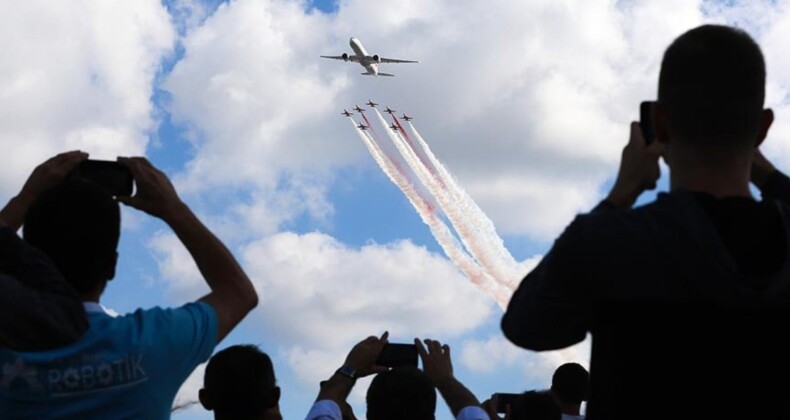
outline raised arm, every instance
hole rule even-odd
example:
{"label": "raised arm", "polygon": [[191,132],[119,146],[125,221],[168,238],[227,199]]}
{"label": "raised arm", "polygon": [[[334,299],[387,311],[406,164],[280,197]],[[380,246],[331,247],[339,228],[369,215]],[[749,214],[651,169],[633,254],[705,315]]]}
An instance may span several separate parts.
{"label": "raised arm", "polygon": [[454,377],[450,351],[450,347],[437,341],[429,339],[424,340],[424,344],[416,337],[414,341],[423,364],[423,369],[426,375],[438,390],[456,418],[488,420],[488,415],[482,408],[479,401],[470,390]]}
{"label": "raised arm", "polygon": [[181,201],[168,177],[141,156],[131,158],[119,158],[118,161],[130,169],[134,177],[137,189],[134,197],[118,197],[119,201],[163,220],[170,226],[191,255],[203,277],[211,290],[209,294],[199,300],[213,306],[216,313],[218,322],[217,342],[221,341],[258,303],[258,297],[251,282],[229,250],[224,245],[193,213],[186,204]]}

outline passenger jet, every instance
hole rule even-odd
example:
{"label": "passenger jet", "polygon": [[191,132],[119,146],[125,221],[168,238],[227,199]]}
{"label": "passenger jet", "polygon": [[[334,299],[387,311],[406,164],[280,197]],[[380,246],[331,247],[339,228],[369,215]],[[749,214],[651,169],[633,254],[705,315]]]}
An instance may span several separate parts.
{"label": "passenger jet", "polygon": [[351,55],[344,53],[339,56],[320,56],[324,58],[355,62],[363,66],[367,71],[361,75],[376,76],[395,76],[392,74],[379,72],[378,67],[380,63],[418,63],[418,61],[403,60],[397,59],[384,58],[377,55],[368,55],[361,43],[357,38],[353,37],[350,40],[350,45],[355,54]]}

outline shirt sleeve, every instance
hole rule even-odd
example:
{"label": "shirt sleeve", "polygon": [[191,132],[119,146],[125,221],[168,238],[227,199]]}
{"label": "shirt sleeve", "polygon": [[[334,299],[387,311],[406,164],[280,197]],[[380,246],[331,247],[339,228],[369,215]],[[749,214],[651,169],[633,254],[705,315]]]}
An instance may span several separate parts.
{"label": "shirt sleeve", "polygon": [[490,418],[486,412],[481,407],[477,406],[468,406],[459,411],[458,415],[456,419],[459,420],[489,420]]}
{"label": "shirt sleeve", "polygon": [[342,420],[342,414],[338,405],[333,400],[322,400],[314,403],[307,415],[306,420]]}
{"label": "shirt sleeve", "polygon": [[587,230],[585,216],[579,216],[562,234],[534,270],[525,277],[511,298],[501,323],[501,327],[505,336],[512,342],[521,347],[537,351],[560,349],[582,341],[585,337],[589,327],[592,296],[589,286],[595,280],[590,278],[595,270],[591,270],[598,262],[594,250],[603,244],[596,244]]}
{"label": "shirt sleeve", "polygon": [[74,291],[62,277],[54,265],[45,255],[22,240],[10,228],[1,228],[0,233],[0,345],[18,351],[40,351],[68,345],[80,338],[88,328],[88,321],[82,304]]}
{"label": "shirt sleeve", "polygon": [[142,338],[147,341],[150,357],[156,357],[163,374],[161,380],[169,382],[176,390],[183,383],[196,366],[210,358],[216,344],[217,326],[217,319],[214,309],[208,304],[201,302],[193,302],[178,308],[163,309],[158,307],[147,310],[141,310],[135,315],[144,317],[142,324]]}

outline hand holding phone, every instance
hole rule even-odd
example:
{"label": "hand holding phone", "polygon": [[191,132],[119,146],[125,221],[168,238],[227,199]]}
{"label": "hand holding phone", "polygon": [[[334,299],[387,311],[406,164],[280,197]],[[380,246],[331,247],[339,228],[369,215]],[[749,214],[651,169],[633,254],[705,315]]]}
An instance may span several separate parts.
{"label": "hand holding phone", "polygon": [[499,414],[506,414],[508,406],[512,407],[515,402],[520,394],[512,393],[495,393],[492,397],[492,399],[496,399],[496,412]]}

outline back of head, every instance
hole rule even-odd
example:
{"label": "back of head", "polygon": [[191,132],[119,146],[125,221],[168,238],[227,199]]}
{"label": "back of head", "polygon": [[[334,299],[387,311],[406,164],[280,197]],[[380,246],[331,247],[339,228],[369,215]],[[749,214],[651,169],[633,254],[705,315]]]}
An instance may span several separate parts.
{"label": "back of head", "polygon": [[367,419],[372,420],[393,420],[398,419],[433,420],[436,406],[436,392],[434,386],[421,370],[415,367],[402,366],[394,368],[375,376],[370,385],[367,392]]}
{"label": "back of head", "polygon": [[562,416],[561,410],[554,397],[549,392],[527,391],[519,396],[512,405],[509,419],[514,420],[560,420]]}
{"label": "back of head", "polygon": [[588,398],[590,383],[589,373],[584,367],[577,363],[565,363],[556,369],[553,375],[552,380],[551,391],[561,404],[580,404]]}
{"label": "back of head", "polygon": [[85,181],[73,180],[61,183],[41,193],[31,206],[25,217],[23,231],[25,240],[42,251],[50,257],[66,280],[80,293],[87,293],[95,291],[99,285],[113,277],[117,255],[117,247],[120,235],[120,211],[118,203],[100,187]]}
{"label": "back of head", "polygon": [[691,30],[678,37],[668,48],[664,54],[659,78],[658,99],[666,109],[670,137],[695,150],[731,153],[751,152],[758,134],[765,93],[765,63],[759,47],[748,34],[738,29],[717,25],[704,25]]}
{"label": "back of head", "polygon": [[206,409],[215,411],[217,417],[240,419],[261,418],[266,411],[278,406],[280,391],[276,384],[276,380],[271,359],[254,345],[236,345],[220,351],[211,358],[205,370],[204,387],[200,392],[200,401]]}

